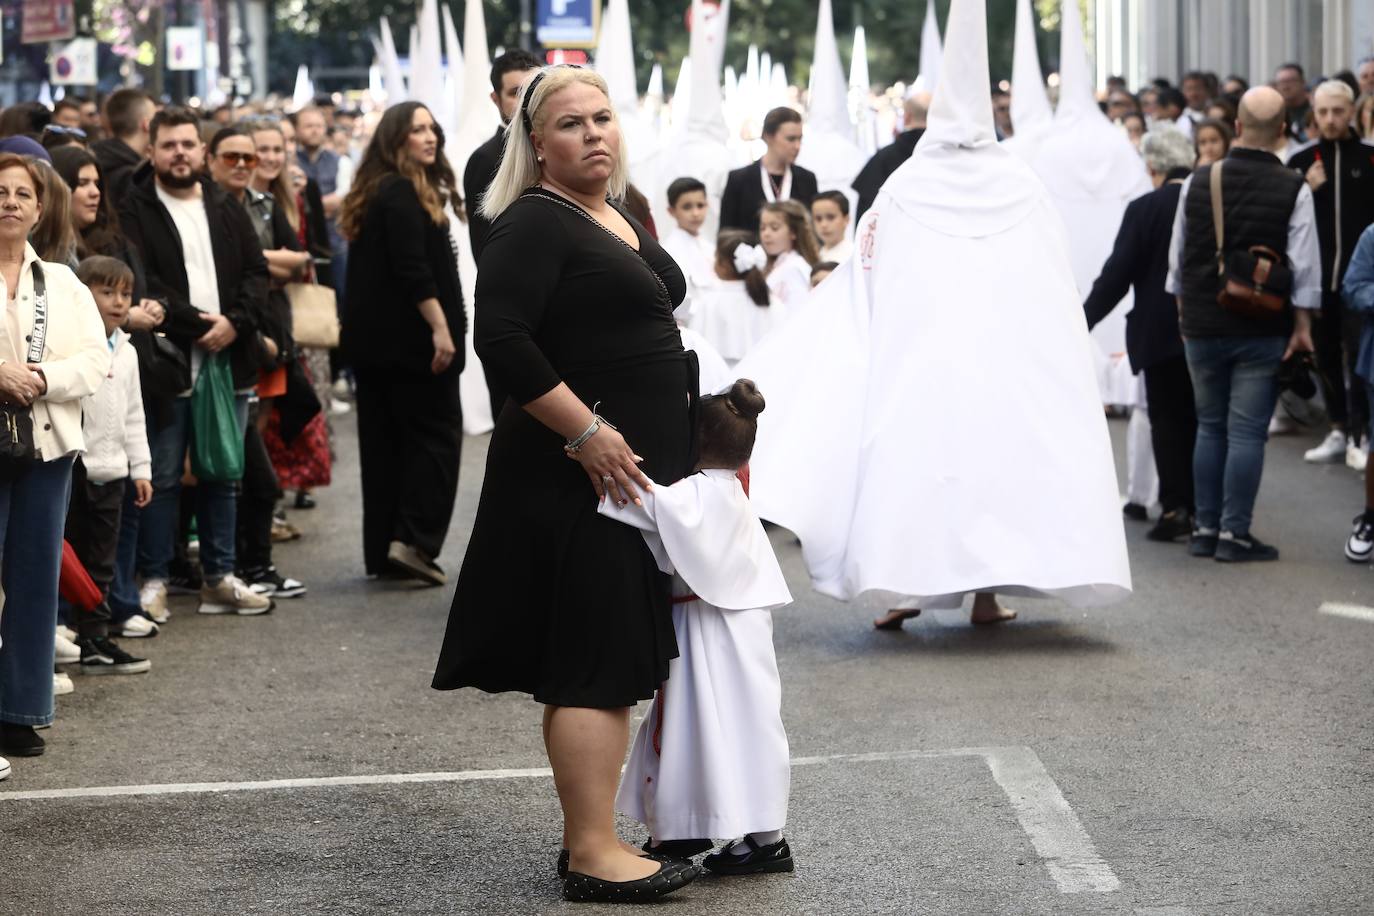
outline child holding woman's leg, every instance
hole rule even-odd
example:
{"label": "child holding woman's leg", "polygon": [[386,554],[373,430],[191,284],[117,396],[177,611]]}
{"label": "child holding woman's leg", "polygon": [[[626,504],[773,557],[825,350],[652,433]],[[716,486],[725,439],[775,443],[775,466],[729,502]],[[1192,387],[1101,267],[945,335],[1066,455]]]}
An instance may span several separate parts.
{"label": "child holding woman's leg", "polygon": [[640,528],[662,571],[674,573],[674,624],[679,652],[636,737],[617,799],[617,809],[647,825],[652,838],[645,848],[653,854],[687,857],[711,848],[713,837],[740,837],[703,861],[715,874],[734,875],[793,870],[791,851],[783,835],[790,787],[789,749],[781,717],[781,687],[773,648],[771,610],[792,600],[764,530],[737,476],[750,457],[764,400],[752,382],[740,379],[725,393],[701,399],[698,424],[699,461],[696,473],[671,486],[646,491],[642,507],[602,501],[601,514]]}

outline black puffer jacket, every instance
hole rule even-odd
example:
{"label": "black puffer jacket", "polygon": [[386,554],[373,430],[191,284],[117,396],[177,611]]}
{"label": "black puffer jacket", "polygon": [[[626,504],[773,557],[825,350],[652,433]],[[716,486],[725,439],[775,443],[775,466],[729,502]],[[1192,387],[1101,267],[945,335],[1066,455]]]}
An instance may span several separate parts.
{"label": "black puffer jacket", "polygon": [[1322,264],[1322,289],[1328,293],[1339,293],[1344,274],[1360,236],[1366,227],[1374,223],[1374,146],[1359,139],[1352,130],[1348,137],[1337,141],[1320,139],[1301,148],[1290,156],[1288,164],[1304,175],[1319,160],[1325,165],[1327,180],[1313,194]]}

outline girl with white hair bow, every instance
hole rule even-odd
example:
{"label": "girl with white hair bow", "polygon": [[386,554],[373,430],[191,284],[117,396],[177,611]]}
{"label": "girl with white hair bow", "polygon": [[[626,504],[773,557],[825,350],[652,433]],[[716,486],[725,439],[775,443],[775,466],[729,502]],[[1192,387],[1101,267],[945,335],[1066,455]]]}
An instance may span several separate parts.
{"label": "girl with white hair bow", "polygon": [[708,340],[730,364],[740,360],[756,342],[769,332],[781,316],[781,310],[775,307],[764,272],[768,264],[768,256],[753,233],[737,229],[724,229],[718,235],[714,271],[721,282],[696,296],[687,325]]}

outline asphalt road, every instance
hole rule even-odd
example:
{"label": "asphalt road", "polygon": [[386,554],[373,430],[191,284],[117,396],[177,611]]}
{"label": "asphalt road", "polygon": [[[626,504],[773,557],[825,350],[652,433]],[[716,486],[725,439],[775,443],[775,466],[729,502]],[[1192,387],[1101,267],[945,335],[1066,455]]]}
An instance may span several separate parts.
{"label": "asphalt road", "polygon": [[[1182,547],[1145,542],[1143,526],[1128,523],[1136,593],[1126,604],[1084,613],[1048,601],[1018,601],[1021,620],[1000,630],[973,629],[959,612],[927,614],[896,635],[870,629],[879,600],[843,605],[810,593],[793,539],[780,529],[772,537],[798,601],[774,618],[795,765],[789,834],[799,868],[792,876],[700,881],[660,905],[667,914],[1298,914],[1374,913],[1370,831],[1374,826],[1374,621],[1319,614],[1322,603],[1374,606],[1374,571],[1345,562],[1340,549],[1363,494],[1358,476],[1342,467],[1308,467],[1300,460],[1307,438],[1273,442],[1255,532],[1284,549],[1279,563],[1235,568],[1187,558]],[[193,599],[174,599],[172,621],[156,639],[131,643],[154,660],[149,676],[81,679],[60,705],[45,757],[18,761],[0,789],[0,914],[593,913],[601,908],[563,904],[552,868],[559,841],[558,809],[539,739],[539,708],[524,696],[433,692],[428,686],[453,591],[365,581],[361,574],[353,418],[342,419],[336,481],[313,511],[291,513],[308,537],[278,548],[278,567],[307,581],[311,592],[265,618],[198,618]],[[465,442],[460,500],[442,565],[457,572],[479,490],[485,438]],[[161,788],[79,795],[59,790],[125,786]],[[188,783],[221,783],[210,791],[166,792]],[[623,836],[638,842],[641,830],[624,822]]]}

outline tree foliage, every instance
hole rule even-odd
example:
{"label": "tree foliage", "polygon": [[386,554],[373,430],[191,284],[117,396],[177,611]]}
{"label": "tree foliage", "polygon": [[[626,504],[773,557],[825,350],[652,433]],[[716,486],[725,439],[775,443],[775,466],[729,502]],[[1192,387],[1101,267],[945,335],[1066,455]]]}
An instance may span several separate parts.
{"label": "tree foliage", "polygon": [[[375,34],[380,16],[388,16],[399,52],[406,55],[410,29],[420,4],[388,0],[276,0],[272,56],[272,87],[287,91],[300,62],[316,68],[366,67],[373,57],[369,36]],[[917,74],[921,30],[927,2],[935,2],[940,23],[946,20],[950,0],[834,0],[835,28],[846,68],[854,26],[863,25],[866,29],[872,80],[880,84],[912,80]],[[791,83],[805,86],[812,56],[818,0],[734,0],[725,61],[742,72],[749,44],[755,44],[784,64]],[[655,62],[663,64],[669,91],[689,42],[684,22],[689,0],[633,0],[630,6],[641,88]],[[1015,8],[1014,0],[991,0],[988,11],[990,64],[994,81],[1010,78]],[[483,0],[490,50],[518,44],[518,0]],[[1057,60],[1057,43],[1040,32],[1041,62]],[[462,0],[448,0],[461,34],[464,19]],[[1052,12],[1046,0],[1038,0],[1042,17]],[[357,80],[334,80],[340,86]]]}

